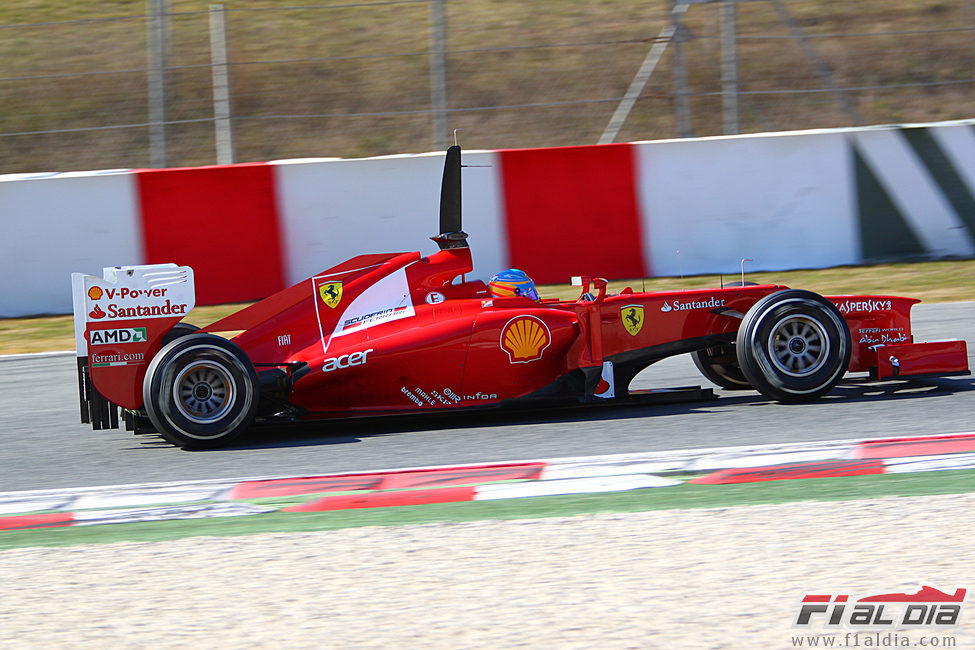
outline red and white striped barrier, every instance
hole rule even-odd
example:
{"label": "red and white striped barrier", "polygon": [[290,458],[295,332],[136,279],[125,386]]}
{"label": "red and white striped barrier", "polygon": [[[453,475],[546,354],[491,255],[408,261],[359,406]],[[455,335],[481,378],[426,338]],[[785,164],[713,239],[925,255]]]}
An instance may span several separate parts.
{"label": "red and white striped barrier", "polygon": [[238,516],[275,512],[280,509],[251,503],[244,500],[307,497],[307,501],[281,509],[287,512],[306,512],[623,491],[681,485],[683,480],[658,474],[712,472],[689,481],[701,485],[891,473],[975,469],[975,432],[893,439],[850,440],[675,451],[460,466],[416,468],[310,477],[274,477],[0,493],[0,531],[127,522]]}
{"label": "red and white striped barrier", "polygon": [[[975,130],[972,121],[907,127],[876,127],[537,149],[464,152],[464,223],[474,251],[474,277],[483,279],[508,266],[522,268],[542,284],[563,283],[576,274],[614,279],[709,273],[736,274],[744,257],[752,270],[815,268],[910,256],[975,256],[975,225],[965,209],[975,195]],[[104,266],[173,262],[196,269],[198,305],[259,299],[361,253],[433,250],[427,237],[436,234],[443,153],[353,159],[306,159],[192,168],[0,176],[0,212],[17,225],[16,235],[0,240],[0,316],[70,312],[69,273],[99,274]]]}

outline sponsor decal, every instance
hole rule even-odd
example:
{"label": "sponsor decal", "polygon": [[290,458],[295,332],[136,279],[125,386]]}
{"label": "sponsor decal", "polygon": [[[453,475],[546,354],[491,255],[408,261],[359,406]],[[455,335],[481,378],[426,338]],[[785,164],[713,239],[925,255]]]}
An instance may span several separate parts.
{"label": "sponsor decal", "polygon": [[319,295],[324,303],[331,308],[335,308],[341,301],[343,290],[341,281],[322,283],[318,288]]}
{"label": "sponsor decal", "polygon": [[854,599],[848,594],[807,594],[802,597],[793,627],[821,626],[825,628],[847,627],[862,630],[897,627],[914,628],[932,626],[952,626],[957,623],[967,592],[966,588],[957,588],[952,592],[945,592],[929,586],[922,586],[914,593],[889,593],[862,597]]}
{"label": "sponsor decal", "polygon": [[148,340],[147,335],[147,331],[145,327],[138,327],[134,328],[104,329],[89,331],[90,345],[96,345],[135,343],[146,343]]}
{"label": "sponsor decal", "polygon": [[446,300],[445,295],[441,293],[436,291],[432,291],[425,296],[425,302],[429,304],[436,304],[444,302]]}
{"label": "sponsor decal", "polygon": [[[177,267],[171,264],[104,268],[105,278],[100,278],[77,273],[72,275],[74,311],[78,322],[98,323],[99,333],[91,334],[95,330],[81,327],[76,328],[76,347],[83,351],[89,344],[98,345],[133,343],[147,343],[146,337],[136,328],[123,328],[134,323],[109,323],[105,321],[132,320],[145,320],[157,318],[171,318],[175,322],[188,314],[194,305],[193,271],[188,267]],[[118,329],[108,329],[113,325],[119,325]]]}
{"label": "sponsor decal", "polygon": [[452,400],[456,403],[463,401],[471,401],[476,402],[485,401],[489,401],[498,399],[498,394],[494,393],[479,392],[468,394],[460,395],[448,388],[444,388],[443,393],[446,397]]}
{"label": "sponsor decal", "polygon": [[400,391],[411,401],[418,406],[424,406],[428,405],[435,406],[453,406],[463,402],[485,402],[499,399],[498,395],[494,393],[479,392],[471,394],[460,395],[448,387],[438,390],[434,389],[428,390],[418,387],[410,388],[403,386]]}
{"label": "sponsor decal", "polygon": [[712,297],[706,300],[696,301],[698,300],[682,301],[674,300],[672,304],[665,301],[660,310],[661,312],[680,311],[703,309],[712,309],[717,307],[721,307],[725,305],[725,300]]}
{"label": "sponsor decal", "polygon": [[[129,307],[123,307],[113,303],[107,305],[107,318],[112,319],[128,319],[144,317],[152,317],[186,315],[187,311],[187,303],[173,304],[168,298],[162,305],[140,305]],[[88,315],[95,319],[105,318],[106,313],[96,305],[95,309]]]}
{"label": "sponsor decal", "polygon": [[856,332],[860,338],[858,343],[862,344],[889,344],[907,342],[911,339],[903,328],[895,327],[888,328],[862,328]]}
{"label": "sponsor decal", "polygon": [[621,318],[625,329],[630,335],[635,336],[641,331],[644,323],[644,307],[641,305],[627,305],[621,308]]}
{"label": "sponsor decal", "polygon": [[836,305],[840,312],[844,314],[863,312],[889,311],[893,308],[890,300],[868,300],[852,301],[848,300]]}
{"label": "sponsor decal", "polygon": [[[316,298],[316,312],[324,350],[326,354],[333,339],[387,322],[416,316],[405,268],[401,268],[364,289],[361,293],[350,298],[342,297],[343,305],[334,312]],[[340,284],[323,277],[312,278],[315,287],[322,286],[317,283]],[[332,319],[335,312],[340,313],[338,322],[331,328]]]}
{"label": "sponsor decal", "polygon": [[479,392],[472,394],[466,394],[459,398],[463,401],[489,401],[498,399],[498,395],[495,393],[483,393],[479,391]]}
{"label": "sponsor decal", "polygon": [[144,365],[145,358],[143,353],[120,353],[113,351],[104,354],[92,353],[90,359],[92,367],[108,367],[134,365]]}
{"label": "sponsor decal", "polygon": [[330,372],[355,366],[363,365],[367,363],[367,355],[375,350],[371,348],[363,351],[359,351],[326,359],[322,368],[322,372]]}
{"label": "sponsor decal", "polygon": [[422,407],[424,404],[420,399],[404,386],[401,388],[401,392],[411,401],[417,406]]}
{"label": "sponsor decal", "polygon": [[[89,299],[98,300],[105,298],[112,301],[103,307],[96,304],[88,314],[89,318],[95,320],[106,319],[126,319],[177,316],[186,315],[188,311],[188,303],[174,303],[171,298],[167,298],[168,288],[141,288],[117,287],[105,288],[94,286],[87,291]],[[130,301],[149,301],[148,304],[125,305],[120,303]],[[158,303],[157,299],[166,299]]]}
{"label": "sponsor decal", "polygon": [[413,315],[413,311],[412,306],[404,306],[402,307],[388,308],[370,313],[357,316],[347,319],[342,322],[342,330],[345,330],[365,325],[371,325],[390,320],[395,320]]}
{"label": "sponsor decal", "polygon": [[868,334],[862,334],[859,343],[864,344],[880,344],[884,345],[898,343],[907,342],[910,338],[902,333],[895,335],[883,334],[878,337],[874,337]]}
{"label": "sponsor decal", "polygon": [[[431,405],[437,405],[437,400],[425,391],[419,387],[415,387],[412,392],[415,395],[422,399],[427,403]],[[442,403],[445,404],[449,404],[445,399],[441,397]]]}
{"label": "sponsor decal", "polygon": [[[108,288],[104,289],[104,296],[111,300],[135,300],[166,297],[169,288],[148,288],[142,289],[136,288],[122,287],[120,288]],[[100,299],[102,289],[96,286],[89,290],[89,298],[94,292],[99,292],[99,297],[94,299]]]}
{"label": "sponsor decal", "polygon": [[541,358],[544,351],[551,343],[551,335],[547,325],[537,317],[531,316],[520,316],[510,320],[501,331],[500,342],[500,347],[508,353],[510,363],[527,363]]}
{"label": "sponsor decal", "polygon": [[282,347],[287,346],[291,344],[291,334],[285,334],[283,335],[278,335],[277,339],[278,345]]}

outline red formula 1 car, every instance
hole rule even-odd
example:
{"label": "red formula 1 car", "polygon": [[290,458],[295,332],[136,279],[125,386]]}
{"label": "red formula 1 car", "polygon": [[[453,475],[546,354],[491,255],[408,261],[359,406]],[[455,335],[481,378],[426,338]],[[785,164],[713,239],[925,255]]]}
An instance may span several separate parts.
{"label": "red formula 1 car", "polygon": [[118,427],[119,406],[128,429],[154,431],[185,449],[227,445],[255,422],[285,422],[498,407],[633,401],[639,397],[627,387],[640,370],[663,358],[690,352],[705,377],[723,388],[753,388],[772,399],[790,403],[813,400],[829,392],[847,372],[868,372],[875,380],[969,373],[965,341],[913,342],[909,310],[919,300],[886,296],[826,296],[776,285],[736,286],[699,290],[608,294],[605,279],[575,278],[581,298],[567,301],[492,296],[484,282],[465,280],[473,261],[461,226],[460,149],[455,146],[447,151],[441,199],[439,251],[426,257],[417,252],[357,256],[199,330],[180,321],[194,306],[193,269],[172,264],[108,268],[102,278],[75,273],[72,277],[82,419],[97,429]]}

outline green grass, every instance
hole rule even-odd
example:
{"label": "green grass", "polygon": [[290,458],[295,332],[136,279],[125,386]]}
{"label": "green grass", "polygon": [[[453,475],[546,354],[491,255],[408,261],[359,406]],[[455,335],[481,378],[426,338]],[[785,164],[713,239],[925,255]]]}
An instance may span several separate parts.
{"label": "green grass", "polygon": [[[296,9],[293,0],[225,3],[236,153],[239,162],[307,156],[359,156],[431,150],[429,5],[423,2],[352,7],[343,2],[314,3],[317,9]],[[536,147],[596,143],[669,14],[667,1],[563,0],[558,2],[468,0],[446,2],[449,128],[463,128],[466,148]],[[0,47],[5,80],[0,86],[0,134],[142,124],[147,121],[145,0],[117,0],[93,3],[76,0],[30,0],[0,3]],[[965,1],[906,0],[794,0],[787,7],[842,87],[864,89],[849,92],[865,124],[917,122],[971,118],[973,84],[965,82],[975,65],[971,31],[929,32],[975,26],[975,13]],[[825,90],[826,84],[768,1],[737,4],[739,76],[741,133],[853,125],[834,92],[756,95],[762,91]],[[167,107],[168,143],[169,166],[214,163],[207,0],[172,0]],[[119,129],[0,138],[0,173],[147,166],[149,134],[145,126]],[[693,5],[686,15],[685,50],[695,136],[722,133],[719,17],[717,5]],[[670,53],[662,60],[619,135],[618,142],[676,137]]]}
{"label": "green grass", "polygon": [[155,541],[200,536],[237,536],[261,533],[314,531],[366,526],[392,526],[441,522],[535,518],[606,512],[636,512],[671,509],[708,508],[807,501],[828,501],[965,493],[975,491],[975,470],[960,470],[907,474],[876,475],[835,478],[789,480],[731,485],[704,485],[684,484],[673,487],[636,490],[626,492],[408,506],[313,513],[270,513],[233,518],[152,522],[0,532],[0,549],[37,546],[64,546],[125,541]]}
{"label": "green grass", "polygon": [[[754,282],[783,284],[787,286],[812,290],[822,294],[893,294],[919,298],[926,302],[975,301],[975,260],[891,264],[861,267],[840,267],[825,269],[782,272],[748,273],[746,279]],[[29,318],[0,319],[0,354],[10,354],[74,349],[72,318],[67,315]],[[695,276],[683,278],[651,278],[610,282],[610,291],[617,291],[628,285],[638,291],[644,288],[649,291],[717,287],[723,279],[718,276]],[[197,307],[185,320],[199,326],[204,326],[240,309],[245,305],[228,305]],[[539,288],[542,297],[568,299],[578,296],[579,289],[568,285]],[[724,276],[724,282],[737,280],[738,276]]]}

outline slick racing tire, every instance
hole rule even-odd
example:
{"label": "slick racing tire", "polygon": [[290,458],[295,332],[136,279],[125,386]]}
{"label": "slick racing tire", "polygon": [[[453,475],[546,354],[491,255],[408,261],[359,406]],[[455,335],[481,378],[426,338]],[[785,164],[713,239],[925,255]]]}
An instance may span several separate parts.
{"label": "slick racing tire", "polygon": [[744,317],[736,339],[738,362],[745,377],[754,388],[770,398],[787,403],[812,401],[831,391],[848,369],[852,349],[850,333],[844,317],[832,303],[815,293],[801,290],[784,290],[769,295],[755,303]]}
{"label": "slick racing tire", "polygon": [[696,350],[690,354],[695,365],[704,377],[716,385],[727,390],[744,390],[753,388],[742,371],[737,358],[736,347],[733,343]]}
{"label": "slick racing tire", "polygon": [[149,364],[143,385],[143,397],[148,416],[158,432],[168,441],[185,449],[203,449],[225,446],[241,435],[253,422],[258,404],[257,375],[247,355],[234,342],[209,334],[188,334],[166,344]]}

